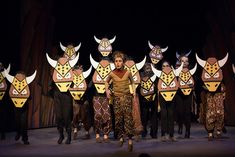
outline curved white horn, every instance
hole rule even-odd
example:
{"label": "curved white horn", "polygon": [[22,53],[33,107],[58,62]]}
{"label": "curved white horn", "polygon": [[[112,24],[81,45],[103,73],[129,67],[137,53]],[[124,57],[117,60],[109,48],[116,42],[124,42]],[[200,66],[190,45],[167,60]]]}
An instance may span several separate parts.
{"label": "curved white horn", "polygon": [[179,56],[178,52],[176,52],[176,57],[179,61],[180,58],[180,54]]}
{"label": "curved white horn", "polygon": [[142,68],[144,65],[146,61],[146,55],[143,60],[140,62],[136,64],[136,66],[138,70],[142,69]]}
{"label": "curved white horn", "polygon": [[69,63],[71,67],[74,67],[75,65],[78,61],[79,57],[79,52],[73,60],[69,60]]}
{"label": "curved white horn", "polygon": [[85,78],[86,78],[90,75],[92,68],[92,66],[90,66],[90,67],[87,71],[83,72],[84,79]]}
{"label": "curved white horn", "polygon": [[176,76],[180,76],[179,75],[183,68],[183,61],[180,66],[180,67],[175,70],[174,71],[174,67],[173,70]]}
{"label": "curved white horn", "polygon": [[115,67],[114,63],[110,63],[111,70],[114,70],[115,68]]}
{"label": "curved white horn", "polygon": [[90,61],[94,69],[96,69],[98,66],[100,64],[93,59],[91,53],[90,56]]}
{"label": "curved white horn", "polygon": [[234,64],[232,64],[232,68],[235,75],[235,68]]}
{"label": "curved white horn", "polygon": [[194,74],[196,71],[197,67],[197,63],[196,63],[193,69],[190,70],[190,74],[193,75],[194,75]]}
{"label": "curved white horn", "polygon": [[75,47],[75,52],[76,52],[80,49],[81,45],[81,41],[79,45]]}
{"label": "curved white horn", "polygon": [[46,57],[49,64],[54,68],[56,67],[57,63],[58,62],[50,58],[48,54],[46,52]]}
{"label": "curved white horn", "polygon": [[228,56],[228,52],[225,57],[222,59],[218,61],[219,66],[221,67],[225,66],[223,65],[227,62]]}
{"label": "curved white horn", "polygon": [[168,45],[166,48],[161,48],[162,53],[166,51],[168,49]]}
{"label": "curved white horn", "polygon": [[186,54],[184,55],[188,57],[191,53],[191,50]]}
{"label": "curved white horn", "polygon": [[151,49],[155,48],[154,47],[150,42],[149,40],[148,42],[148,44],[150,48]]}
{"label": "curved white horn", "polygon": [[34,80],[36,76],[37,70],[35,70],[35,71],[31,76],[27,77],[26,76],[26,80],[27,84],[29,84]]}
{"label": "curved white horn", "polygon": [[154,82],[155,81],[157,76],[156,75],[152,75],[154,76],[150,77],[151,81]]}
{"label": "curved white horn", "polygon": [[194,55],[196,55],[196,59],[199,65],[203,67],[204,67],[206,63],[207,62],[203,60],[198,57],[197,53]]}
{"label": "curved white horn", "polygon": [[63,51],[67,50],[66,49],[66,47],[62,45],[61,41],[60,43],[60,46]]}
{"label": "curved white horn", "polygon": [[115,35],[113,38],[114,39],[109,40],[109,41],[111,44],[115,41],[116,37]]}
{"label": "curved white horn", "polygon": [[96,38],[95,34],[94,37],[94,38],[97,43],[100,43],[102,41],[100,39]]}
{"label": "curved white horn", "polygon": [[10,83],[12,83],[14,79],[14,76],[13,76],[8,73],[10,72],[5,69],[4,70],[4,74],[7,79]]}
{"label": "curved white horn", "polygon": [[151,64],[151,67],[154,74],[155,75],[159,78],[160,78],[162,71],[158,70]]}
{"label": "curved white horn", "polygon": [[11,72],[10,71],[10,69],[11,65],[9,64],[7,69],[6,70],[5,68],[3,72],[1,72],[3,76],[4,77],[5,77],[5,69],[7,73]]}

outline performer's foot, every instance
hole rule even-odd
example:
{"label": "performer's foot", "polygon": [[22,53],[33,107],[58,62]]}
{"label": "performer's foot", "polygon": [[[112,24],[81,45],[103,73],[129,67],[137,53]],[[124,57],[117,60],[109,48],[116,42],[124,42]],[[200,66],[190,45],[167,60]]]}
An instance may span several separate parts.
{"label": "performer's foot", "polygon": [[214,134],[210,133],[208,135],[208,141],[212,141],[213,139],[213,135]]}
{"label": "performer's foot", "polygon": [[167,140],[166,136],[161,136],[161,142],[166,142]]}
{"label": "performer's foot", "polygon": [[103,139],[104,143],[110,143],[110,139],[109,138],[105,138]]}
{"label": "performer's foot", "polygon": [[177,141],[174,136],[173,137],[169,137],[169,140],[172,142],[176,142]]}
{"label": "performer's foot", "polygon": [[64,136],[60,136],[57,142],[59,144],[61,144],[64,139]]}
{"label": "performer's foot", "polygon": [[128,151],[131,152],[133,151],[133,145],[132,140],[129,140],[128,143]]}
{"label": "performer's foot", "polygon": [[219,131],[217,131],[216,135],[218,136],[216,136],[218,139],[221,138],[221,132]]}
{"label": "performer's foot", "polygon": [[119,142],[119,146],[122,147],[124,142],[124,139],[122,138],[120,138]]}
{"label": "performer's foot", "polygon": [[100,137],[96,137],[96,143],[102,143],[102,141]]}
{"label": "performer's foot", "polygon": [[20,138],[20,134],[18,132],[15,137],[15,141],[18,141]]}

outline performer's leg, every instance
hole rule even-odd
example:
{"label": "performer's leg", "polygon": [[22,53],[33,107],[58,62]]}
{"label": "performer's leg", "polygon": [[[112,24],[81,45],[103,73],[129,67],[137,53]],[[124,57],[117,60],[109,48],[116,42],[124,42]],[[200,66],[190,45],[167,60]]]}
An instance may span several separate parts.
{"label": "performer's leg", "polygon": [[220,138],[221,136],[222,131],[224,127],[224,99],[222,94],[220,93],[219,93],[214,96],[216,105],[216,117],[215,126],[216,130],[217,138]]}
{"label": "performer's leg", "polygon": [[101,105],[102,107],[101,101],[102,103],[101,97],[95,96],[93,98],[94,117],[94,122],[96,137],[96,141],[97,143],[101,143],[102,142],[100,138],[100,134],[102,129],[102,124],[101,126],[102,122],[102,109]]}
{"label": "performer's leg", "polygon": [[111,116],[110,109],[109,101],[107,97],[104,97],[103,99],[102,106],[103,116],[102,114],[103,122],[103,126],[104,138],[104,142],[109,142],[109,133],[111,132],[112,126]]}
{"label": "performer's leg", "polygon": [[148,130],[147,132],[147,128],[149,113],[148,115],[149,111],[149,103],[144,100],[143,100],[140,105],[141,107],[141,120],[143,127],[142,137],[146,137]]}
{"label": "performer's leg", "polygon": [[208,133],[208,140],[210,141],[212,140],[214,136],[213,134],[215,126],[215,117],[216,119],[215,111],[214,96],[213,98],[212,94],[208,93],[207,96],[207,101],[206,116],[206,129]]}
{"label": "performer's leg", "polygon": [[150,118],[151,126],[150,136],[153,138],[157,138],[158,126],[158,118],[157,113],[158,115],[157,109],[157,105],[155,101],[153,102],[151,102],[151,114]]}
{"label": "performer's leg", "polygon": [[192,100],[192,94],[191,94],[187,96],[186,96],[184,101],[185,111],[185,115],[184,113],[185,117],[184,122],[186,130],[185,133],[185,138],[190,138],[190,134],[191,122],[191,116]]}
{"label": "performer's leg", "polygon": [[167,115],[166,102],[162,96],[160,94],[159,96],[159,101],[161,109],[161,141],[164,141],[162,142],[166,141],[167,123],[168,123],[167,120]]}
{"label": "performer's leg", "polygon": [[21,130],[22,140],[26,146],[27,145],[29,144],[28,139],[27,128],[28,130],[28,104],[26,101],[26,103],[23,107],[21,111]]}

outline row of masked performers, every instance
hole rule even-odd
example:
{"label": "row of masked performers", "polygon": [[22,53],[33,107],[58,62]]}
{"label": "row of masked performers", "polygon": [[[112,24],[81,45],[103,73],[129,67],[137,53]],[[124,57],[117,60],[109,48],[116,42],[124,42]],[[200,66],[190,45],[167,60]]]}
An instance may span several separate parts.
{"label": "row of masked performers", "polygon": [[[75,46],[69,45],[66,47],[60,43],[60,47],[64,51],[64,55],[53,59],[46,53],[46,57],[48,62],[54,70],[52,75],[53,83],[50,83],[54,90],[54,99],[57,129],[59,133],[58,144],[61,144],[65,138],[64,131],[67,133],[66,144],[71,144],[72,127],[75,139],[82,123],[86,132],[84,138],[90,138],[89,130],[93,124],[97,144],[98,143],[109,142],[109,134],[113,129],[115,137],[119,139],[119,145],[123,146],[126,135],[128,138],[128,151],[133,151],[133,146],[132,137],[142,135],[144,138],[148,133],[148,127],[150,123],[150,136],[157,139],[158,125],[158,117],[161,117],[161,141],[175,141],[174,130],[175,112],[179,128],[178,132],[182,135],[183,125],[185,125],[185,138],[190,138],[191,116],[191,112],[193,99],[194,85],[193,75],[197,68],[197,64],[190,70],[188,57],[191,53],[176,55],[178,60],[175,69],[166,61],[162,61],[163,53],[168,49],[157,46],[153,46],[150,42],[148,43],[151,50],[149,54],[148,62],[146,62],[146,56],[140,63],[135,63],[133,59],[127,58],[123,52],[118,51],[114,51],[112,59],[108,56],[112,53],[112,48],[111,44],[115,41],[115,37],[110,40],[106,38],[99,39],[94,36],[95,40],[99,44],[98,50],[102,56],[101,60],[97,63],[90,54],[90,61],[91,65],[89,69],[84,72],[81,65],[78,65],[79,55],[78,51],[81,45]],[[217,137],[221,137],[221,132],[224,127],[224,109],[223,101],[225,97],[225,86],[221,83],[223,78],[221,67],[225,64],[228,58],[228,53],[223,59],[219,60],[213,57],[203,60],[196,55],[196,59],[198,63],[203,69],[201,78],[204,83],[204,88],[206,92],[205,99],[200,111],[203,112],[201,118],[208,132],[208,140],[213,139],[215,131]],[[27,108],[26,101],[30,94],[29,89],[27,85],[32,82],[36,75],[36,71],[32,76],[26,77],[21,71],[14,76],[9,75],[10,67],[1,73],[1,93],[1,99],[7,87],[4,78],[5,76],[11,84],[9,94],[15,106],[16,111],[17,127],[17,134],[15,138],[17,141],[22,135],[23,144],[29,144],[27,134]],[[92,66],[95,70],[92,77],[92,81],[87,85],[86,80],[92,71]],[[87,88],[92,86],[95,88],[93,95],[87,94]],[[162,69],[158,70],[156,65],[161,61],[162,63]],[[138,73],[143,67],[143,73]],[[91,103],[93,110],[90,110]],[[88,100],[92,97],[92,101]],[[166,135],[169,134],[169,139]],[[160,116],[158,115],[160,109]]]}

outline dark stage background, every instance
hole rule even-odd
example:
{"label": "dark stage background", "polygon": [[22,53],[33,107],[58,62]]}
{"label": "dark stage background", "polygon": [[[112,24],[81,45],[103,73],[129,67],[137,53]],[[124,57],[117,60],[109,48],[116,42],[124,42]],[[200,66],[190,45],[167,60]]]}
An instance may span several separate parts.
{"label": "dark stage background", "polygon": [[[30,86],[32,99],[30,100],[29,115],[29,128],[34,128],[54,126],[53,100],[48,93],[49,89],[48,84],[51,80],[50,75],[50,67],[46,60],[45,53],[47,52],[52,58],[58,53],[62,53],[59,46],[59,41],[65,45],[72,43],[77,46],[81,41],[80,56],[79,62],[84,65],[84,70],[90,66],[89,57],[90,52],[97,61],[100,55],[97,49],[98,45],[93,38],[94,35],[99,38],[105,37],[112,38],[116,34],[116,40],[113,44],[113,50],[123,50],[137,62],[141,61],[150,51],[147,42],[149,39],[153,45],[159,44],[162,47],[169,47],[163,58],[168,59],[174,65],[176,60],[175,51],[182,53],[192,50],[190,57],[191,65],[195,64],[195,55],[196,51],[200,57],[204,59],[211,56],[215,56],[221,60],[229,51],[229,60],[223,68],[225,83],[227,87],[226,108],[226,125],[235,125],[235,99],[233,92],[235,88],[235,83],[232,72],[231,63],[235,63],[235,1],[231,0],[214,0],[208,1],[204,0],[186,1],[150,1],[146,0],[140,2],[123,0],[117,1],[105,0],[99,1],[85,0],[81,1],[77,0],[12,0],[8,0],[7,22],[8,46],[12,50],[5,54],[1,61],[6,67],[10,62],[12,66],[10,74],[14,75],[16,71],[21,70],[25,71],[27,75],[31,75],[36,68],[38,72],[36,78]],[[8,118],[8,127],[10,131],[14,126],[13,113],[12,109],[13,105],[6,95],[4,101],[7,106]],[[201,67],[199,67],[196,74],[200,80],[201,71]],[[200,92],[200,81],[197,85]]]}

